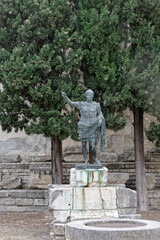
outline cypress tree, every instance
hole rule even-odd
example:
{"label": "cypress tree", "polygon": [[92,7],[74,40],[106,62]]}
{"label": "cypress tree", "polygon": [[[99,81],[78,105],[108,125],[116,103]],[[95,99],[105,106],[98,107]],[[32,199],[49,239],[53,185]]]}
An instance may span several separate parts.
{"label": "cypress tree", "polygon": [[143,116],[144,112],[149,113],[155,117],[156,113],[151,106],[158,106],[159,97],[154,89],[159,89],[160,84],[159,79],[159,48],[159,37],[160,21],[159,17],[160,9],[160,4],[158,0],[151,1],[147,0],[141,1],[124,0],[124,1],[119,0],[117,1],[113,0],[109,1],[105,0],[93,1],[79,1],[79,27],[80,31],[83,36],[83,40],[84,56],[81,68],[84,72],[84,76],[85,84],[94,90],[97,98],[101,101],[102,108],[106,119],[107,127],[116,130],[123,128],[125,124],[125,119],[122,112],[128,107],[134,113],[134,130],[136,165],[136,184],[139,210],[148,211],[147,189],[146,185],[144,153],[143,124]]}
{"label": "cypress tree", "polygon": [[61,90],[66,91],[69,97],[77,97],[81,95],[83,87],[79,84],[79,76],[78,67],[82,57],[82,51],[80,45],[80,38],[77,37],[75,12],[72,5],[69,0],[5,0],[0,3],[1,20],[0,21],[0,82],[3,87],[0,93],[0,120],[3,131],[9,132],[14,128],[15,131],[24,129],[27,134],[42,134],[46,137],[51,137],[51,151],[53,178],[53,183],[62,183],[62,140],[66,138],[70,135],[75,136],[76,128],[77,116],[66,107],[61,95]]}

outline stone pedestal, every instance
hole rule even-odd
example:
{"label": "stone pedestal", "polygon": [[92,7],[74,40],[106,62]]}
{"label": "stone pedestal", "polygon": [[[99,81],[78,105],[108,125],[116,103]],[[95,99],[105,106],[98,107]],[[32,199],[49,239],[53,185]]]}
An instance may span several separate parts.
{"label": "stone pedestal", "polygon": [[55,235],[55,239],[60,240],[64,239],[64,228],[65,224],[71,221],[87,219],[94,219],[115,218],[122,217],[128,215],[132,216],[136,214],[137,203],[137,199],[136,192],[130,189],[126,189],[125,187],[113,186],[108,187],[108,172],[107,168],[99,169],[75,170],[77,169],[73,168],[70,174],[70,185],[49,185],[49,207],[53,212],[53,220],[54,226],[53,231]]}
{"label": "stone pedestal", "polygon": [[106,168],[98,169],[94,169],[78,170],[74,168],[72,168],[70,174],[70,185],[73,187],[103,187],[107,186],[108,182],[108,169]]}

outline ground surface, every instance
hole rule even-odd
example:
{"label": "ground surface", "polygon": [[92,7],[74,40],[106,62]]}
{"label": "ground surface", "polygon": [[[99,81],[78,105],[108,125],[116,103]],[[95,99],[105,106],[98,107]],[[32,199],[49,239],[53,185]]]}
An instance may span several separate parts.
{"label": "ground surface", "polygon": [[[21,213],[17,212],[7,213],[2,213],[1,211],[0,216],[0,240],[50,240],[54,238],[50,236],[52,217],[52,213],[50,212],[27,212]],[[160,221],[160,211],[149,211],[151,212],[146,212],[142,213],[142,218],[145,219],[157,221]]]}
{"label": "ground surface", "polygon": [[51,212],[24,212],[22,213],[18,212],[2,213],[1,211],[0,216],[0,240],[51,240],[50,234],[51,228],[52,216]]}

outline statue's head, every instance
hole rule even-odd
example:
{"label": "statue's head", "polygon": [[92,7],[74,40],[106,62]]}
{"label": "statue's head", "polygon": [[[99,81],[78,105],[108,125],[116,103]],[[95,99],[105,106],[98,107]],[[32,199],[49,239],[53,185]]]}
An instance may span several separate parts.
{"label": "statue's head", "polygon": [[88,89],[85,93],[86,99],[90,101],[92,101],[92,100],[94,96],[94,92],[92,90]]}

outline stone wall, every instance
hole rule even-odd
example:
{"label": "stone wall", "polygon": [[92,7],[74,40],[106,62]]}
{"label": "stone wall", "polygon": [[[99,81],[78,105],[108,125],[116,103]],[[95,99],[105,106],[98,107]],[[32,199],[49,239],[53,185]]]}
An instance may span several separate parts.
{"label": "stone wall", "polygon": [[[120,184],[126,182],[126,187],[130,188],[134,190],[135,190],[135,162],[134,153],[133,151],[129,151],[125,153],[118,156],[118,154],[112,153],[102,153],[100,156],[101,161],[103,166],[108,168],[109,172],[109,184],[111,185],[116,184]],[[160,209],[160,150],[158,149],[151,149],[146,155],[146,168],[147,184],[150,209]],[[73,157],[72,154],[69,158],[69,153],[65,159],[63,166],[64,166],[64,183],[69,184],[70,168],[74,167],[75,163],[78,163],[75,161],[73,161]],[[82,158],[80,160],[80,156],[77,152],[77,159],[79,159],[79,161],[83,161]],[[76,154],[74,154],[74,159],[76,159]],[[71,159],[70,161],[68,160]]]}
{"label": "stone wall", "polygon": [[26,189],[47,189],[49,183],[51,183],[51,165],[50,156],[45,155],[34,156],[30,156],[27,158],[23,158],[23,159],[18,155],[17,157],[13,155],[9,155],[3,156],[1,154],[0,159],[0,189],[15,189],[19,188]]}
{"label": "stone wall", "polygon": [[[21,191],[32,189],[47,189],[47,187],[51,182],[50,142],[50,138],[45,138],[41,135],[35,135],[27,136],[23,131],[18,133],[12,132],[8,134],[4,132],[3,133],[0,127],[0,193],[4,191],[11,191],[11,189],[22,189]],[[107,129],[107,137],[106,135],[107,142],[104,153],[100,153],[98,145],[98,154],[103,166],[106,166],[109,170],[109,178],[110,184],[121,184],[127,181],[125,186],[135,189],[135,161],[133,151],[134,147],[133,140],[133,117],[131,112],[127,110],[125,114],[127,119],[126,127],[122,131],[114,132]],[[146,169],[147,176],[150,207],[152,209],[160,209],[160,151],[154,149],[154,145],[145,138]],[[77,163],[83,162],[83,158],[81,152],[81,142],[75,142],[69,138],[63,142],[63,146],[64,162],[63,161],[64,173],[63,180],[67,185],[69,182],[70,169]],[[145,127],[147,128],[150,122],[153,118],[149,115],[145,115]],[[10,198],[9,194],[7,198]]]}
{"label": "stone wall", "polygon": [[48,210],[48,191],[46,190],[1,190],[0,193],[0,212],[5,211],[41,211]]}

